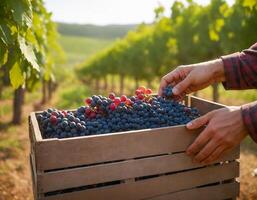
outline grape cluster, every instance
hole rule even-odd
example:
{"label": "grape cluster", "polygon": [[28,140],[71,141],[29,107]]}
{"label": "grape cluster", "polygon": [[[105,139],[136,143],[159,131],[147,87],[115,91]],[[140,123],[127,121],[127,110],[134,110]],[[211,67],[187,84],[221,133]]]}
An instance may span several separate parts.
{"label": "grape cluster", "polygon": [[173,87],[169,85],[170,86],[165,87],[163,90],[163,96],[167,98],[169,98],[173,96],[173,92],[172,91]]}
{"label": "grape cluster", "polygon": [[135,96],[129,97],[123,95],[117,98],[113,92],[107,98],[100,95],[95,95],[85,100],[86,106],[81,106],[75,111],[62,111],[54,109],[49,109],[40,114],[37,115],[42,133],[44,138],[61,138],[83,136],[89,135],[110,133],[114,132],[134,130],[151,128],[155,128],[171,126],[184,124],[200,116],[198,110],[195,108],[189,108],[174,100],[169,100],[164,97],[152,95],[152,90],[144,87],[140,87],[135,91]]}

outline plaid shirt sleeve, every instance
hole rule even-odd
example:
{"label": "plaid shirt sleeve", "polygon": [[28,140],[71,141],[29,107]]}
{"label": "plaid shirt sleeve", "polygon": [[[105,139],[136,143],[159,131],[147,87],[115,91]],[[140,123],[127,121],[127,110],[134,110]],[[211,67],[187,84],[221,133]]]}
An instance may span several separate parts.
{"label": "plaid shirt sleeve", "polygon": [[[226,80],[223,85],[225,89],[252,89],[257,88],[257,43],[256,43],[248,49],[241,52],[236,53],[221,57],[224,65],[225,77]],[[242,106],[242,114],[243,120],[245,125],[248,130],[249,134],[257,144],[257,101]]]}

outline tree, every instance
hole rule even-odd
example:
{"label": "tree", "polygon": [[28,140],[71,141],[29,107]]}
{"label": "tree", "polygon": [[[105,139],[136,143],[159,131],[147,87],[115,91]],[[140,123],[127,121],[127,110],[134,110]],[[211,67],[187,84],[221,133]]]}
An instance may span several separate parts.
{"label": "tree", "polygon": [[22,0],[18,1],[12,0],[1,0],[0,5],[0,61],[1,79],[4,77],[8,77],[11,84],[15,90],[14,93],[14,102],[13,123],[21,123],[21,109],[23,102],[25,87],[27,91],[31,91],[34,87],[36,83],[42,80],[49,80],[52,75],[54,64],[54,58],[61,50],[56,41],[57,33],[55,25],[51,20],[51,14],[47,12],[43,4],[42,0],[33,1],[31,0]]}

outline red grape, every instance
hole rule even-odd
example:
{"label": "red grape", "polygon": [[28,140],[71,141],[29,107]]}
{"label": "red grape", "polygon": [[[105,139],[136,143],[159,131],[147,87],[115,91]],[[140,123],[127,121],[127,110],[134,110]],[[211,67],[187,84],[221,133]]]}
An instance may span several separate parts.
{"label": "red grape", "polygon": [[92,111],[89,116],[91,118],[95,118],[96,117],[96,113],[93,111]]}
{"label": "red grape", "polygon": [[144,92],[147,94],[152,94],[152,90],[149,88]]}
{"label": "red grape", "polygon": [[115,97],[114,102],[117,107],[121,102],[120,98],[119,97]]}
{"label": "red grape", "polygon": [[115,94],[114,93],[110,93],[109,96],[110,99],[114,100],[115,98]]}
{"label": "red grape", "polygon": [[144,99],[144,95],[143,94],[139,94],[138,97],[141,101],[142,100]]}
{"label": "red grape", "polygon": [[91,109],[90,108],[86,108],[85,110],[85,114],[89,116],[91,112]]}
{"label": "red grape", "polygon": [[111,103],[110,106],[109,106],[112,111],[116,109],[116,107],[115,103]]}
{"label": "red grape", "polygon": [[52,124],[56,124],[57,122],[57,117],[55,115],[51,115],[50,120],[50,121]]}
{"label": "red grape", "polygon": [[122,103],[123,102],[126,102],[127,98],[126,95],[122,95],[120,99]]}
{"label": "red grape", "polygon": [[125,103],[127,104],[125,105],[132,105],[132,101],[129,99],[127,99]]}
{"label": "red grape", "polygon": [[136,95],[139,96],[137,95],[144,93],[140,90],[138,88],[135,92]]}
{"label": "red grape", "polygon": [[144,86],[141,86],[137,89],[143,92],[141,93],[145,93],[146,89]]}
{"label": "red grape", "polygon": [[92,100],[92,98],[87,98],[86,100],[85,98],[85,103],[89,105],[91,104]]}

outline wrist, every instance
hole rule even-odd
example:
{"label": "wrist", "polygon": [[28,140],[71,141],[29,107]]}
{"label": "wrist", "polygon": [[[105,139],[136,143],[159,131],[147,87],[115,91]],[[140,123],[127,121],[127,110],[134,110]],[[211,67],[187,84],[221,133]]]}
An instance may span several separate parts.
{"label": "wrist", "polygon": [[213,77],[214,82],[223,82],[225,81],[225,77],[224,66],[222,59],[218,59],[211,61],[212,63],[212,68],[211,66]]}

